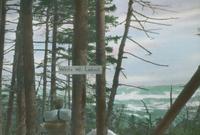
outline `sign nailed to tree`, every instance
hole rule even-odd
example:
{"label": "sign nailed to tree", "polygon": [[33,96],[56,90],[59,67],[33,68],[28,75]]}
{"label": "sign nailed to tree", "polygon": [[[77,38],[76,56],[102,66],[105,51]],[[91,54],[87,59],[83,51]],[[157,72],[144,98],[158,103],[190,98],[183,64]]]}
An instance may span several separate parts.
{"label": "sign nailed to tree", "polygon": [[84,74],[102,74],[102,66],[59,66],[59,73],[66,74],[77,74],[75,75]]}

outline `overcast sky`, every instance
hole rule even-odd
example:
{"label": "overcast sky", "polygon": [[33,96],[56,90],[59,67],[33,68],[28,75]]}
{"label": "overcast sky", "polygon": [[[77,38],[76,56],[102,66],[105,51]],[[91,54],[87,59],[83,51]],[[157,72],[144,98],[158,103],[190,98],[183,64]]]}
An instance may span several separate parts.
{"label": "overcast sky", "polygon": [[[200,36],[197,36],[198,30],[196,29],[200,28],[200,0],[150,0],[157,4],[169,5],[167,9],[175,11],[176,12],[165,12],[159,11],[152,16],[161,17],[178,17],[178,19],[168,21],[164,22],[172,25],[167,27],[166,26],[158,27],[154,25],[147,27],[152,29],[157,28],[162,28],[162,30],[159,30],[160,35],[152,35],[154,39],[148,39],[144,33],[139,32],[135,30],[130,30],[129,36],[133,37],[137,41],[139,42],[153,53],[151,56],[147,55],[144,51],[134,45],[129,41],[127,41],[126,46],[126,50],[146,59],[155,62],[162,64],[168,64],[170,67],[159,67],[146,63],[135,58],[127,55],[129,59],[123,61],[122,65],[127,75],[127,80],[122,75],[120,78],[120,82],[135,85],[160,85],[167,84],[165,85],[176,84],[185,84],[190,78],[200,64]],[[126,15],[128,0],[114,0],[117,6],[117,10],[114,14],[119,17],[119,22],[124,20]],[[124,28],[123,24],[115,28],[110,29],[110,34],[122,35]],[[34,35],[34,40],[45,40],[40,38],[44,36],[44,29],[40,29]],[[38,64],[43,59],[43,53],[39,52],[35,53],[35,60]],[[114,71],[111,66],[112,71],[110,69],[107,73],[108,82],[112,82],[111,81],[113,77]],[[12,39],[16,35],[8,33],[5,37]],[[10,53],[5,55],[6,61],[12,58]],[[11,15],[6,16],[10,20],[17,18]],[[117,45],[114,45],[114,56],[117,52]],[[9,29],[16,26],[12,25],[8,25]],[[146,13],[151,15],[152,12],[148,11]],[[9,48],[9,46],[6,46],[5,49]],[[10,70],[12,69],[10,66]]]}
{"label": "overcast sky", "polygon": [[[126,69],[125,72],[128,78],[126,80],[122,75],[121,82],[130,84],[135,85],[160,85],[181,84],[185,84],[190,78],[200,64],[200,36],[197,36],[198,30],[196,29],[200,28],[200,0],[153,0],[151,1],[158,4],[168,5],[168,9],[175,11],[176,12],[167,12],[159,11],[153,16],[160,17],[178,17],[178,19],[167,21],[165,22],[173,26],[163,27],[158,27],[163,29],[159,31],[160,35],[153,35],[153,40],[149,39],[142,33],[132,30],[130,31],[129,36],[135,37],[133,38],[142,44],[147,48],[153,53],[151,56],[148,55],[143,51],[139,48],[135,47],[131,42],[127,42],[126,47],[126,51],[129,51],[139,56],[152,61],[163,64],[168,64],[170,67],[159,67],[146,63],[135,58],[130,56],[128,60],[123,61],[123,67]],[[126,14],[127,8],[127,4],[128,0],[114,0],[118,8],[115,13],[119,18],[119,20],[123,21]],[[111,30],[111,33],[123,34],[123,25]],[[108,78],[112,79],[113,70],[108,72],[109,73]],[[153,25],[152,24],[152,28],[158,28],[157,26]],[[116,47],[115,51],[114,53],[118,52]]]}

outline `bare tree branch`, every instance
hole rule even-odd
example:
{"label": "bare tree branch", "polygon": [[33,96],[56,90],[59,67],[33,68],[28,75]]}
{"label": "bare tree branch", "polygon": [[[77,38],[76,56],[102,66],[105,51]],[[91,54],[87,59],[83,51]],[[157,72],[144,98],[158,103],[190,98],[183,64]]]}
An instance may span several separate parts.
{"label": "bare tree branch", "polygon": [[15,22],[7,20],[6,23],[17,24],[17,22]]}
{"label": "bare tree branch", "polygon": [[15,33],[16,31],[17,30],[8,29],[4,31],[7,31],[5,32]]}
{"label": "bare tree branch", "polygon": [[161,18],[156,18],[144,15],[145,14],[140,13],[135,10],[133,10],[133,13],[135,13],[140,16],[147,19],[156,20],[161,20],[159,21],[168,20],[177,19],[177,17]]}
{"label": "bare tree branch", "polygon": [[158,34],[160,33],[149,30],[139,28],[134,26],[130,26],[130,27],[143,32],[147,35],[148,38],[152,39],[152,36],[151,38],[149,34]]}
{"label": "bare tree branch", "polygon": [[143,24],[142,26],[142,24],[138,19],[134,13],[132,11],[132,16],[135,18],[139,25],[140,25],[141,29],[136,27],[130,26],[130,27],[138,29],[142,31],[146,34],[146,36],[150,38],[149,33],[148,35],[149,31],[148,33],[144,26]]}
{"label": "bare tree branch", "polygon": [[129,52],[123,52],[126,53],[136,58],[148,63],[158,66],[168,67],[168,65],[162,64],[160,64],[147,60],[144,59]]}
{"label": "bare tree branch", "polygon": [[19,7],[21,5],[17,4],[6,4],[6,6],[11,7]]}
{"label": "bare tree branch", "polygon": [[146,104],[142,99],[141,101],[143,104],[145,108],[146,112],[148,115],[149,116],[148,121],[149,126],[152,126],[151,115],[151,114]]}
{"label": "bare tree branch", "polygon": [[121,21],[121,22],[117,24],[117,26],[122,24],[126,22],[126,20],[125,20]]}
{"label": "bare tree branch", "polygon": [[2,55],[5,55],[11,51],[13,51],[15,46],[16,45],[13,45],[8,48],[4,50],[4,54]]}
{"label": "bare tree branch", "polygon": [[151,21],[150,21],[147,19],[140,20],[142,19],[138,20],[131,20],[132,22],[136,22],[140,21],[142,23],[146,23],[158,25],[167,26],[171,26],[171,24],[162,23]]}
{"label": "bare tree branch", "polygon": [[6,42],[7,41],[15,42],[15,39],[13,39],[5,38]]}
{"label": "bare tree branch", "polygon": [[7,72],[12,74],[12,72],[4,68],[2,69]]}
{"label": "bare tree branch", "polygon": [[154,14],[156,10],[164,11],[171,12],[175,12],[175,11],[167,9],[166,8],[170,6],[166,5],[154,4],[153,3],[149,1],[139,0],[137,0],[133,1],[142,6],[142,9],[147,8],[151,9],[153,12]]}
{"label": "bare tree branch", "polygon": [[129,37],[126,38],[129,39],[131,41],[144,50],[150,55],[153,53],[144,47],[142,45],[131,38]]}
{"label": "bare tree branch", "polygon": [[122,75],[127,79],[127,77],[125,73],[121,70]]}
{"label": "bare tree branch", "polygon": [[10,11],[12,10],[18,12],[21,10],[11,7],[7,7],[7,9],[5,10]]}

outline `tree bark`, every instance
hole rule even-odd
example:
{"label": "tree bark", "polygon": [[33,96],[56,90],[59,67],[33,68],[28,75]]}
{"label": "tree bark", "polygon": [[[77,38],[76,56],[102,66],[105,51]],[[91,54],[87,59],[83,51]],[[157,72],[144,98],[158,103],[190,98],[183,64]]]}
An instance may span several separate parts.
{"label": "tree bark", "polygon": [[105,1],[103,0],[97,0],[96,3],[96,29],[97,33],[96,46],[96,61],[97,65],[102,65],[103,71],[101,75],[96,75],[96,107],[96,119],[97,135],[105,135],[107,134],[106,121],[106,98],[105,100],[106,84],[105,71],[106,65],[105,46],[105,12],[104,5]]}
{"label": "tree bark", "polygon": [[[25,95],[24,82],[19,80],[18,78],[18,82],[20,82],[20,84],[17,84],[20,86],[17,86],[17,124],[16,135],[26,135],[26,110],[25,112],[26,108],[25,99]],[[20,79],[24,79],[21,77],[20,75]],[[19,70],[18,71],[19,73]]]}
{"label": "tree bark", "polygon": [[42,109],[42,113],[43,115],[46,109],[46,94],[47,78],[47,64],[48,54],[48,50],[49,34],[49,23],[48,25],[49,21],[49,16],[50,18],[49,13],[49,8],[50,10],[49,5],[50,4],[48,4],[46,12],[46,25],[45,23],[46,27],[45,40],[45,45],[44,60],[43,75],[43,96]]}
{"label": "tree bark", "polygon": [[37,116],[36,109],[36,97],[35,92],[34,73],[34,65],[33,46],[33,39],[32,20],[32,0],[21,0],[20,7],[21,12],[20,16],[22,20],[22,33],[23,57],[24,55],[23,59],[24,65],[23,64],[24,76],[25,95],[26,107],[26,126],[27,130],[26,131],[26,135],[36,135],[37,133],[37,124],[36,120],[37,120],[36,114]]}
{"label": "tree bark", "polygon": [[9,94],[8,106],[7,111],[6,128],[5,126],[5,135],[10,135],[10,131],[12,127],[12,123],[13,109],[14,100],[15,96],[15,92],[13,92],[17,90],[13,87],[16,87],[13,85],[15,85],[13,81],[12,80],[11,87]]}
{"label": "tree bark", "polygon": [[17,105],[17,124],[16,135],[26,135],[26,114],[25,97],[24,79],[24,72],[23,67],[24,63],[23,60],[23,56],[22,35],[22,27],[21,18],[20,16],[18,23],[16,34],[15,52],[16,62],[16,76],[17,84],[16,88],[17,92],[16,91],[17,97],[16,95]]}
{"label": "tree bark", "polygon": [[125,28],[124,32],[120,45],[118,54],[117,65],[115,70],[114,79],[113,77],[113,82],[111,90],[111,93],[109,97],[108,107],[107,112],[106,123],[108,127],[111,123],[111,116],[113,109],[114,101],[116,93],[119,83],[119,78],[120,72],[122,68],[121,65],[122,65],[122,61],[124,52],[124,49],[130,26],[132,13],[133,11],[132,7],[133,3],[133,0],[129,0],[128,9],[126,20]]}
{"label": "tree bark", "polygon": [[[75,65],[86,65],[87,63],[87,56],[88,36],[88,15],[87,8],[88,10],[87,0],[75,0],[74,3],[75,8],[74,21],[74,31],[73,44],[72,51],[73,49],[72,56],[73,57],[72,64]],[[73,75],[73,82],[72,101],[72,135],[85,135],[85,113],[84,109],[85,109],[86,89],[86,76],[84,75]]]}
{"label": "tree bark", "polygon": [[200,65],[198,69],[199,70],[197,70],[188,83],[187,83],[182,91],[178,97],[175,101],[174,103],[165,115],[164,118],[160,121],[153,134],[154,135],[163,135],[165,131],[173,121],[178,114],[187,102],[192,96],[198,88],[200,85]]}
{"label": "tree bark", "polygon": [[[71,92],[70,83],[70,79],[71,75],[68,75],[67,78],[67,82],[68,88],[67,93],[68,91],[68,109],[71,109]],[[70,49],[70,45],[68,45],[68,56],[70,56],[70,51],[71,53]],[[68,66],[70,66],[70,58],[68,58]]]}
{"label": "tree bark", "polygon": [[57,25],[58,19],[57,8],[58,4],[57,6],[57,0],[53,0],[54,11],[53,26],[53,34],[52,49],[52,57],[51,72],[51,109],[53,109],[53,102],[56,97],[56,51],[57,35]]}
{"label": "tree bark", "polygon": [[9,93],[8,105],[7,112],[7,120],[5,130],[5,135],[10,135],[11,133],[10,134],[10,130],[12,127],[12,123],[13,107],[14,101],[16,90],[16,83],[17,85],[16,81],[17,65],[17,49],[16,49],[17,47],[15,46],[15,52],[13,60],[12,75],[11,83],[11,87]]}
{"label": "tree bark", "polygon": [[6,15],[6,0],[1,0],[0,3],[0,135],[4,134],[3,133],[2,125],[3,121],[2,114],[2,101],[1,97],[2,81],[2,75],[3,65],[4,53],[3,55],[4,51],[4,43],[5,31]]}

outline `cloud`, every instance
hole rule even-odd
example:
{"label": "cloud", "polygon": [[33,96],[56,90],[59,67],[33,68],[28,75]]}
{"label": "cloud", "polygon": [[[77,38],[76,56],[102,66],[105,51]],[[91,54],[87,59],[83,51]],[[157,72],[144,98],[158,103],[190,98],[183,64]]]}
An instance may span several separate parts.
{"label": "cloud", "polygon": [[[189,56],[188,56],[187,60],[191,62],[191,63],[195,63],[195,62],[199,61],[198,65],[199,64],[200,65],[200,53],[199,52],[195,52],[197,53],[192,54]],[[199,48],[200,48],[200,47],[199,46]]]}
{"label": "cloud", "polygon": [[185,10],[189,10],[191,9],[200,7],[200,1],[198,0],[158,0],[160,1],[156,0],[150,0],[152,3],[157,4],[166,5],[166,8],[173,9],[176,11]]}
{"label": "cloud", "polygon": [[152,85],[152,82],[157,82],[157,78],[151,77],[153,76],[146,75],[140,74],[142,75],[127,75],[127,79],[126,79],[122,77],[120,77],[120,83],[126,84],[133,85],[143,86],[144,84],[148,85]]}

